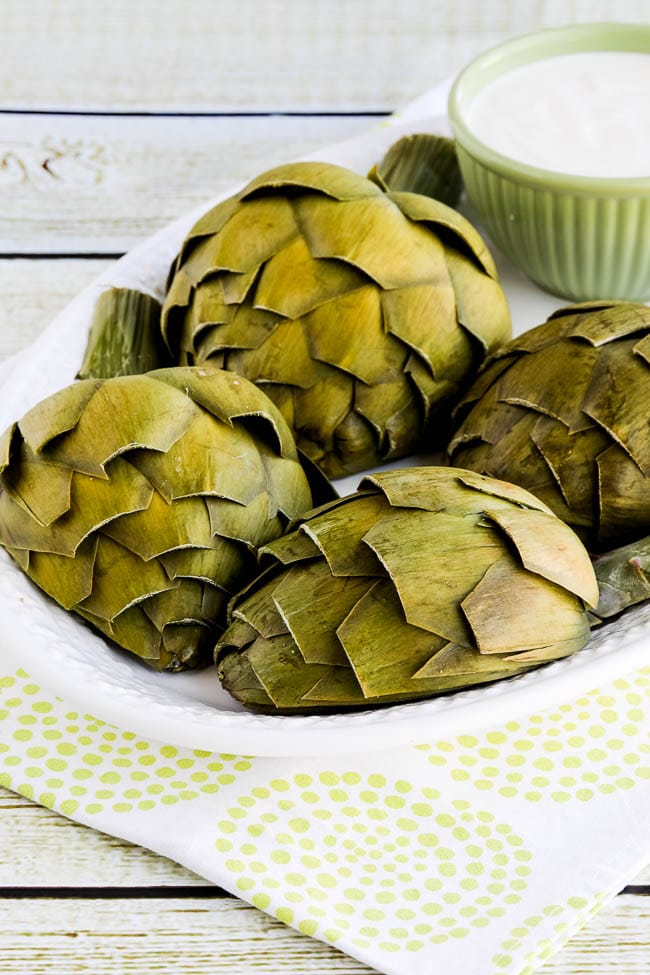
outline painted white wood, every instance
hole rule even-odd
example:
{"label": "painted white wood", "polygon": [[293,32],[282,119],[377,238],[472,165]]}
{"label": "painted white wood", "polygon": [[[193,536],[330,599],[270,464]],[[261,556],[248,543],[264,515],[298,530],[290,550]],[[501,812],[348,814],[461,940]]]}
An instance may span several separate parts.
{"label": "painted white wood", "polygon": [[[171,898],[159,899],[37,899],[0,901],[0,954],[5,975],[52,975],[78,975],[80,970],[91,975],[133,975],[156,971],[157,975],[293,975],[328,972],[338,975],[353,975],[371,970],[334,949],[302,935],[232,898]],[[564,947],[563,951],[539,970],[543,975],[647,975],[650,950],[650,905],[645,898],[619,897]]]}
{"label": "painted white wood", "polygon": [[[59,887],[134,887],[211,886],[208,882],[175,863],[134,845],[88,828],[42,807],[7,790],[0,789],[0,888],[33,888],[48,887],[54,890]],[[0,899],[0,916],[3,909]]]}
{"label": "painted white wood", "polygon": [[122,253],[180,215],[249,180],[263,170],[316,151],[319,147],[356,135],[382,120],[368,117],[279,117],[225,118],[95,117],[0,114],[0,254]]}
{"label": "painted white wood", "polygon": [[30,344],[58,313],[63,310],[76,294],[102,273],[111,262],[107,260],[82,260],[66,259],[58,260],[0,259],[0,361]]}
{"label": "painted white wood", "polygon": [[[73,887],[140,887],[190,885],[204,885],[208,882],[175,863],[124,841],[97,832],[42,807],[8,790],[0,788],[0,887]],[[628,879],[630,884],[650,886],[650,864],[639,876]]]}
{"label": "painted white wood", "polygon": [[[559,23],[609,19],[649,22],[648,0],[502,0],[456,0],[220,0],[115,0],[105,5],[78,0],[3,0],[0,39],[0,359],[26,345],[81,288],[105,268],[105,260],[2,260],[2,253],[113,253],[127,249],[185,211],[261,169],[362,130],[372,121],[361,118],[179,118],[12,115],[6,109],[198,112],[311,111],[355,112],[391,110],[457,70],[474,54],[509,35]],[[74,823],[5,791],[0,791],[0,887],[115,887],[124,889],[197,885],[197,898],[40,899],[0,897],[0,960],[7,975],[70,975],[74,973],[208,975],[303,975],[327,970],[344,975],[368,971],[342,954],[294,932],[232,898],[202,898],[198,892],[205,881],[161,857]],[[642,897],[620,896],[541,971],[546,975],[646,975],[650,969],[650,899]],[[650,885],[650,867],[632,882]]]}
{"label": "painted white wood", "polygon": [[648,7],[644,0],[504,0],[400,0],[213,0],[113,0],[105,4],[76,0],[3,0],[0,42],[0,107],[97,107],[162,109],[214,109],[334,110],[392,108],[460,68],[469,57],[509,35],[551,25],[592,20],[648,20]]}

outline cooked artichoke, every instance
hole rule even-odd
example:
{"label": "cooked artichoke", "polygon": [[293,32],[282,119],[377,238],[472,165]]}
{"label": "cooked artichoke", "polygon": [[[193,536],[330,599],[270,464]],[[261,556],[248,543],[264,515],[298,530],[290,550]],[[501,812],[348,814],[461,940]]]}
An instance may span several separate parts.
{"label": "cooked artichoke", "polygon": [[648,424],[650,397],[650,307],[621,301],[576,304],[557,311],[547,322],[509,342],[492,356],[456,410],[457,428],[447,450],[452,464],[519,484],[534,493],[577,532],[591,551],[600,552],[650,534],[650,440]]}
{"label": "cooked artichoke", "polygon": [[333,164],[306,162],[282,166],[264,174],[201,218],[190,232],[172,267],[161,321],[166,341],[180,363],[211,361],[260,385],[285,416],[301,449],[331,477],[343,476],[413,452],[426,434],[427,442],[446,440],[449,406],[488,352],[510,337],[510,312],[491,257],[476,229],[453,209],[426,196],[408,192],[385,192],[373,181]]}
{"label": "cooked artichoke", "polygon": [[293,531],[261,548],[263,571],[230,605],[230,624],[215,648],[219,677],[228,691],[252,710],[283,713],[360,708],[421,698],[513,675],[577,651],[588,640],[589,626],[585,605],[595,606],[599,595],[590,559],[576,535],[533,496],[520,488],[472,473],[446,468],[400,469],[365,478],[356,493],[306,514]]}
{"label": "cooked artichoke", "polygon": [[311,494],[288,428],[277,410],[257,387],[229,373],[203,366],[163,369],[145,375],[80,381],[44,400],[4,434],[0,442],[0,542],[31,579],[66,609],[75,611],[97,629],[156,669],[179,670],[210,661],[213,644],[223,625],[227,599],[255,570],[254,547],[281,534],[288,522],[312,506]]}

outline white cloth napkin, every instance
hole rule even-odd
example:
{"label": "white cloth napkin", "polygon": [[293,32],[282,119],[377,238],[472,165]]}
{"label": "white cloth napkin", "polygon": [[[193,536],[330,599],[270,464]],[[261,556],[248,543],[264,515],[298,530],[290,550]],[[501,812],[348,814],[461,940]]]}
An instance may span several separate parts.
{"label": "white cloth napkin", "polygon": [[73,710],[37,685],[2,653],[0,663],[0,783],[67,816],[168,856],[299,930],[334,945],[387,975],[410,975],[414,971],[460,971],[473,975],[525,975],[546,960],[650,859],[650,666],[559,706],[478,733],[377,754],[350,754],[328,760],[255,758],[182,749],[148,740]]}
{"label": "white cloth napkin", "polygon": [[[583,694],[547,711],[541,699],[536,712],[471,735],[424,741],[417,747],[323,759],[247,757],[178,748],[145,738],[75,710],[32,680],[0,641],[0,784],[74,819],[168,856],[308,935],[330,943],[387,975],[409,975],[415,971],[461,971],[470,975],[525,975],[543,963],[650,860],[650,666],[628,672],[600,689],[585,687]],[[397,121],[437,114],[444,109],[445,88],[430,92],[397,116]],[[514,271],[505,286],[515,306],[524,285]],[[533,325],[558,303],[538,293],[539,315]]]}

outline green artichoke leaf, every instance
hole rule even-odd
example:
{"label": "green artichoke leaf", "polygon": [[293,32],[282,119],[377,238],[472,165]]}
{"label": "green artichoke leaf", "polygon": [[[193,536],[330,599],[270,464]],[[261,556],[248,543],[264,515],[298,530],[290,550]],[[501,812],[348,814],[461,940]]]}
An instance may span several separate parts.
{"label": "green artichoke leaf", "polygon": [[353,706],[363,706],[364,698],[357,681],[352,672],[348,669],[331,667],[303,697],[299,703],[300,710],[304,711],[306,703],[308,710],[310,704],[314,704],[314,709],[318,711],[318,705],[338,702],[340,710],[345,710]]}
{"label": "green artichoke leaf", "polygon": [[512,662],[515,658],[513,655],[502,657],[474,652],[465,645],[447,643],[439,650],[418,670],[413,675],[413,679],[433,682],[433,689],[445,690],[445,681],[458,681],[459,677],[470,685],[475,682],[491,681],[516,674],[524,668],[518,667]]}
{"label": "green artichoke leaf", "polygon": [[459,201],[463,185],[454,140],[442,136],[425,133],[417,133],[403,137],[392,144],[380,161],[372,168],[368,176],[384,190],[413,192],[437,199],[453,208]]}
{"label": "green artichoke leaf", "polygon": [[[337,635],[344,647],[365,698],[389,699],[409,683],[414,673],[447,642],[436,634],[406,625],[406,631],[400,600],[392,585],[386,579],[374,582],[337,629]],[[421,685],[413,689],[415,696],[428,688]]]}
{"label": "green artichoke leaf", "polygon": [[648,306],[631,302],[613,301],[608,303],[592,304],[581,304],[570,306],[565,310],[568,315],[575,314],[571,334],[576,338],[584,338],[597,347],[609,344],[611,341],[645,332],[650,324],[650,313]]}
{"label": "green artichoke leaf", "polygon": [[[385,289],[404,287],[411,283],[428,281],[438,265],[445,264],[442,244],[428,230],[410,222],[388,196],[381,194],[370,202],[366,199],[342,202],[323,197],[305,196],[295,203],[301,229],[308,252],[314,259],[332,258],[353,266]],[[386,260],[386,240],[391,240],[391,260]]]}
{"label": "green artichoke leaf", "polygon": [[529,572],[540,576],[581,598],[587,606],[594,607],[598,600],[598,588],[591,566],[578,558],[570,563],[562,560],[562,554],[572,547],[577,548],[579,544],[573,532],[562,522],[550,512],[513,507],[494,509],[486,506],[483,513],[502,529],[515,546],[524,568]]}
{"label": "green artichoke leaf", "polygon": [[336,634],[336,626],[342,614],[347,614],[365,593],[368,587],[368,579],[363,577],[337,578],[331,575],[327,566],[321,562],[314,562],[309,565],[291,568],[282,576],[273,589],[273,601],[285,624],[286,631],[291,634],[306,663],[344,667],[349,664],[345,652]]}
{"label": "green artichoke leaf", "polygon": [[[304,697],[322,677],[329,674],[334,668],[328,665],[306,663],[290,634],[267,641],[259,635],[247,649],[246,656],[259,681],[266,691],[274,706],[279,709],[290,709],[299,705]],[[228,677],[225,687],[233,693],[233,688]],[[222,667],[228,662],[229,657],[224,657]]]}
{"label": "green artichoke leaf", "polygon": [[301,319],[288,319],[278,323],[261,346],[249,350],[246,357],[246,367],[248,375],[255,383],[282,383],[299,388],[308,389],[317,383],[326,373],[312,357]]}
{"label": "green artichoke leaf", "polygon": [[10,465],[12,454],[14,450],[14,443],[16,438],[22,439],[17,423],[13,423],[4,431],[0,437],[0,477]]}
{"label": "green artichoke leaf", "polygon": [[98,540],[97,551],[95,559],[92,591],[80,604],[82,609],[104,619],[111,621],[130,606],[153,595],[176,587],[179,583],[171,581],[157,560],[144,561],[122,546],[105,536],[99,535]]}
{"label": "green artichoke leaf", "polygon": [[598,594],[589,555],[572,532],[531,495],[517,487],[453,468],[422,468],[387,471],[364,478],[360,490],[308,514],[283,537],[264,547],[265,573],[232,601],[229,618],[232,622],[217,643],[215,657],[221,682],[245,705],[266,712],[295,713],[372,706],[411,700],[510,676],[576,651],[589,637],[586,598],[593,602]]}
{"label": "green artichoke leaf", "polygon": [[593,378],[599,351],[585,343],[574,343],[571,347],[571,382],[562,384],[546,382],[541,377],[559,375],[566,366],[567,350],[558,342],[541,350],[534,356],[523,356],[517,367],[503,374],[498,383],[498,395],[500,400],[509,404],[531,409],[552,417],[567,426],[571,433],[579,432],[593,425],[584,411],[584,404]]}
{"label": "green artichoke leaf", "polygon": [[650,538],[646,537],[612,550],[594,558],[594,567],[599,589],[599,601],[592,615],[592,622],[596,625],[618,615],[627,608],[650,599]]}
{"label": "green artichoke leaf", "polygon": [[[345,518],[341,517],[341,505],[332,506],[315,517],[308,519],[301,527],[301,533],[310,538],[324,558],[333,576],[349,577],[360,576],[377,576],[382,574],[377,558],[365,540],[366,533],[370,530],[380,516],[388,510],[385,500],[380,494],[367,493],[360,497],[353,506],[348,505]],[[271,544],[275,553],[278,548],[278,541]]]}
{"label": "green artichoke leaf", "polygon": [[[254,271],[275,254],[283,250],[299,234],[292,206],[286,198],[276,197],[252,200],[247,207],[236,208],[218,232],[199,239],[184,261],[185,272],[194,286],[198,285],[202,280],[218,271],[227,271],[245,274]],[[260,226],[264,227],[264,234],[259,233]]]}
{"label": "green artichoke leaf", "polygon": [[[293,431],[298,447],[330,477],[337,477],[430,447],[427,436],[444,437],[451,403],[486,353],[509,335],[509,315],[503,291],[486,270],[485,245],[470,225],[444,205],[411,193],[386,194],[370,180],[326,163],[295,163],[262,174],[237,195],[226,216],[212,215],[190,234],[172,269],[162,315],[162,332],[181,363],[211,362],[258,384],[278,408]],[[402,210],[402,197],[412,211]]]}
{"label": "green artichoke leaf", "polygon": [[235,636],[239,632],[238,638],[248,642],[254,640],[257,633],[268,640],[274,637],[286,635],[288,631],[286,622],[280,613],[274,598],[274,585],[272,581],[266,585],[254,586],[247,593],[245,604],[240,604],[236,617],[232,618],[235,625]]}
{"label": "green artichoke leaf", "polygon": [[[540,662],[554,658],[551,646],[558,644],[558,656],[564,656],[564,643],[568,636],[586,642],[590,633],[586,615],[575,614],[576,600],[560,586],[540,586],[530,574],[505,560],[492,563],[472,591],[462,602],[462,609],[470,625],[481,654],[511,654],[526,648],[526,653],[542,651],[539,655]],[[499,596],[509,588],[516,591],[526,609],[523,613],[508,600]],[[540,627],[540,620],[544,620],[544,626]]]}
{"label": "green artichoke leaf", "polygon": [[81,543],[73,557],[49,553],[45,555],[34,551],[30,552],[27,563],[21,566],[33,581],[49,595],[56,597],[63,608],[69,611],[91,594],[92,590],[98,537],[94,536]]}
{"label": "green artichoke leaf", "polygon": [[[446,451],[451,463],[519,484],[534,493],[575,530],[592,552],[599,552],[643,536],[650,528],[647,482],[650,477],[650,448],[647,435],[647,404],[650,393],[650,362],[644,353],[650,350],[650,311],[646,306],[624,301],[582,303],[562,309],[539,326],[502,347],[454,414],[455,426]],[[503,369],[493,362],[507,363]]]}
{"label": "green artichoke leaf", "polygon": [[148,481],[136,470],[119,457],[111,463],[112,480],[105,480],[78,474],[72,483],[69,509],[55,522],[46,526],[41,525],[22,508],[12,502],[6,493],[0,493],[0,544],[41,552],[46,552],[72,557],[83,540],[93,531],[125,513],[125,506],[129,512],[148,507],[154,491]]}
{"label": "green artichoke leaf", "polygon": [[[496,276],[477,277],[466,257],[449,249],[447,256],[447,268],[456,296],[456,308],[458,321],[473,337],[486,354],[508,340],[511,334],[511,319],[509,305]],[[486,308],[492,309],[489,318],[485,313]]]}
{"label": "green artichoke leaf", "polygon": [[288,426],[269,399],[249,381],[208,366],[160,369],[144,375],[129,375],[81,381],[38,405],[3,436],[4,469],[0,473],[0,541],[26,574],[56,601],[153,668],[175,671],[208,663],[215,640],[225,625],[228,598],[254,578],[256,547],[282,534],[287,522],[312,508],[312,494]]}
{"label": "green artichoke leaf", "polygon": [[[118,377],[112,383],[104,383],[84,405],[84,411],[74,426],[56,446],[56,459],[74,470],[97,478],[106,477],[106,465],[120,454],[135,448],[145,448],[156,451],[166,452],[175,444],[199,412],[195,404],[185,395],[172,395],[157,379],[155,373]],[[24,434],[24,426],[21,420],[21,429]]]}
{"label": "green artichoke leaf", "polygon": [[170,579],[195,579],[226,590],[220,580],[243,576],[247,566],[247,559],[237,544],[223,537],[213,537],[210,542],[210,546],[203,548],[196,546],[180,548],[169,550],[160,555],[160,561]]}
{"label": "green artichoke leaf", "polygon": [[383,292],[381,298],[384,328],[399,339],[415,352],[420,360],[427,364],[433,376],[456,382],[462,382],[473,362],[474,354],[469,338],[457,325],[455,318],[455,296],[445,263],[440,264],[440,281],[426,285],[413,285]]}
{"label": "green artichoke leaf", "polygon": [[[184,244],[184,248],[191,248],[195,240],[211,236],[220,232],[230,218],[238,210],[238,202],[236,197],[230,197],[217,204],[199,218],[193,227]],[[185,258],[185,252],[181,251],[179,258],[179,263]]]}
{"label": "green artichoke leaf", "polygon": [[[579,526],[586,527],[598,520],[598,491],[593,461],[602,452],[607,450],[610,442],[603,430],[595,426],[573,434],[565,425],[545,416],[540,416],[530,430],[522,424],[519,459],[524,463],[527,450],[536,449],[550,470],[567,506],[566,516],[571,509],[575,529]],[[544,477],[540,476],[539,487],[543,489]],[[557,514],[558,502],[554,502]],[[531,491],[536,488],[531,484]]]}
{"label": "green artichoke leaf", "polygon": [[[338,260],[315,261],[304,239],[299,237],[265,264],[260,275],[255,292],[255,307],[289,318],[298,318],[340,295],[363,287],[367,282],[366,276],[350,263]],[[292,282],[291,288],[287,288],[287,280]]]}
{"label": "green artichoke leaf", "polygon": [[178,503],[173,503],[154,491],[147,507],[135,512],[123,514],[104,526],[103,533],[146,561],[158,558],[173,550],[181,548],[187,544],[188,537],[192,537],[193,545],[208,549],[212,543],[210,520],[203,498],[199,497],[184,498]]}
{"label": "green artichoke leaf", "polygon": [[206,497],[205,502],[210,520],[210,527],[212,535],[241,542],[251,553],[264,542],[281,534],[283,529],[280,518],[272,519],[270,512],[270,500],[267,492],[263,491],[245,504],[223,497]]}
{"label": "green artichoke leaf", "polygon": [[494,261],[483,239],[473,225],[456,210],[442,202],[417,193],[403,192],[398,193],[392,192],[387,194],[411,220],[420,223],[432,224],[438,228],[445,228],[456,240],[457,244],[463,251],[467,251],[481,266],[490,277],[497,278],[497,273]]}
{"label": "green artichoke leaf", "polygon": [[250,437],[241,424],[230,428],[214,421],[207,413],[198,413],[194,421],[183,436],[176,441],[168,452],[140,451],[133,462],[167,502],[186,497],[213,495],[248,504],[259,492],[259,484],[265,480],[265,471],[260,451],[249,451]]}
{"label": "green artichoke leaf", "polygon": [[268,190],[276,191],[285,189],[291,191],[302,189],[313,191],[341,201],[346,201],[370,197],[381,197],[381,190],[365,178],[341,166],[315,161],[284,164],[270,170],[253,179],[239,194],[238,199],[245,200],[261,191]]}
{"label": "green artichoke leaf", "polygon": [[304,329],[310,357],[329,366],[339,369],[366,384],[371,385],[400,377],[408,354],[402,343],[384,334],[388,329],[382,296],[373,285],[367,285],[349,294],[343,294],[305,316]]}
{"label": "green artichoke leaf", "polygon": [[42,454],[34,454],[25,443],[22,456],[19,462],[13,464],[1,477],[2,486],[9,496],[42,526],[50,525],[70,509],[72,470],[63,464],[54,463]]}
{"label": "green artichoke leaf", "polygon": [[[650,439],[648,435],[648,403],[647,380],[649,367],[647,362],[633,353],[623,358],[611,344],[602,349],[597,362],[593,368],[593,378],[583,404],[583,411],[609,433],[615,442],[627,452],[646,478],[650,477]],[[650,327],[650,315],[647,323]]]}
{"label": "green artichoke leaf", "polygon": [[261,563],[271,558],[284,565],[290,565],[296,562],[301,562],[310,560],[319,555],[319,549],[315,542],[310,536],[304,525],[298,525],[296,530],[288,532],[260,547],[258,553]]}
{"label": "green artichoke leaf", "polygon": [[77,606],[75,612],[98,630],[124,649],[130,649],[138,654],[150,666],[155,669],[166,667],[168,656],[163,643],[162,635],[139,605],[133,605],[113,621],[109,621],[99,618]]}
{"label": "green artichoke leaf", "polygon": [[46,400],[36,405],[24,415],[19,424],[20,434],[34,453],[38,453],[51,441],[76,427],[86,408],[102,385],[100,380],[79,381],[57,392]]}
{"label": "green artichoke leaf", "polygon": [[599,542],[598,551],[602,553],[610,549],[619,547],[621,542],[625,543],[638,536],[640,525],[650,525],[650,496],[647,478],[630,458],[628,453],[615,442],[598,454],[595,463],[597,475],[599,507]]}
{"label": "green artichoke leaf", "polygon": [[[403,511],[398,509],[386,514],[364,537],[365,542],[373,549],[395,586],[407,621],[411,624],[441,637],[443,642],[470,643],[471,637],[460,608],[461,601],[474,587],[500,552],[507,550],[493,531],[476,532],[476,521],[443,512],[419,512],[417,519],[413,519],[409,510]],[[440,573],[434,577],[431,572],[431,558],[428,549],[414,543],[420,533],[425,534],[440,559]],[[443,566],[449,567],[451,554],[464,557],[463,566],[442,571]],[[422,579],[427,579],[428,585],[422,586]]]}

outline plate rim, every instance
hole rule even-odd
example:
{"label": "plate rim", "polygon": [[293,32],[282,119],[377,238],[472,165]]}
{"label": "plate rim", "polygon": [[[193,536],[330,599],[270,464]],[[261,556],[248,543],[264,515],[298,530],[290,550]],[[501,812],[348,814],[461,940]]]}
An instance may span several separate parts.
{"label": "plate rim", "polygon": [[[606,638],[567,657],[515,677],[423,700],[345,713],[280,716],[221,710],[195,699],[179,699],[176,693],[163,705],[153,692],[143,707],[142,691],[115,687],[115,682],[98,680],[89,659],[67,657],[61,640],[75,634],[115,653],[108,643],[38,590],[4,551],[0,555],[0,612],[5,624],[0,640],[0,660],[4,654],[66,703],[131,732],[181,747],[268,757],[326,756],[359,749],[366,752],[417,744],[479,729],[556,705],[648,662],[647,636],[650,631],[650,610],[629,610],[623,628],[627,635],[613,653]],[[32,344],[0,366],[6,410],[7,374],[11,374],[18,401],[28,402],[28,407],[17,406],[4,419],[11,422],[32,405],[74,378],[95,301],[102,290],[110,286],[139,287],[160,297],[166,272],[189,227],[209,208],[229,193],[192,210],[130,250],[77,295]],[[416,129],[438,131],[448,123],[445,116],[437,115],[430,118],[386,123],[334,146],[326,147],[308,157],[353,165],[345,161],[371,151],[374,156],[401,135]],[[621,634],[615,623],[607,623],[612,638]],[[49,362],[58,349],[60,369]],[[136,661],[144,680],[150,671]],[[43,385],[38,389],[39,367],[44,373]]]}

